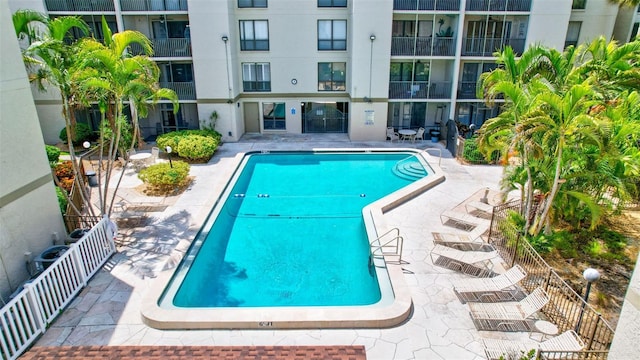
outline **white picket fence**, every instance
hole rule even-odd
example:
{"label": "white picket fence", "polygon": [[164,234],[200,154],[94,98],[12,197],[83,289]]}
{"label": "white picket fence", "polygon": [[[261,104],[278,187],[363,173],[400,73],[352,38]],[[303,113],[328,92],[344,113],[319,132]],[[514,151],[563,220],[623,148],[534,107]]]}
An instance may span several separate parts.
{"label": "white picket fence", "polygon": [[78,241],[58,259],[33,281],[24,285],[24,289],[0,310],[0,347],[3,359],[17,359],[39,336],[45,332],[47,327],[86,285],[88,281],[116,251],[113,239],[113,229],[110,225],[109,219],[104,218]]}

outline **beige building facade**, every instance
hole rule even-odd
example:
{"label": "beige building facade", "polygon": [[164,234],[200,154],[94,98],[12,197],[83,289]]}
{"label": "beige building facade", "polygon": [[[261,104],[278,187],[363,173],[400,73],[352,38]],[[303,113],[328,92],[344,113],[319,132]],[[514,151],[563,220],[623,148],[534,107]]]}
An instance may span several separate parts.
{"label": "beige building facade", "polygon": [[0,299],[3,303],[8,301],[10,295],[31,275],[26,263],[53,243],[54,239],[64,239],[66,235],[54,188],[51,170],[48,163],[42,134],[30,87],[11,20],[11,15],[6,1],[0,1],[0,100]]}

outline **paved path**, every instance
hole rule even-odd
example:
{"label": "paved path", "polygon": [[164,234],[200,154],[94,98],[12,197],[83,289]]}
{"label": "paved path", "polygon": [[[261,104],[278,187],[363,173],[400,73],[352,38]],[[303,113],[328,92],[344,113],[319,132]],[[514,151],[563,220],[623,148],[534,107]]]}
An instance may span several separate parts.
{"label": "paved path", "polygon": [[368,359],[483,359],[481,337],[517,339],[527,335],[476,331],[468,313],[467,306],[460,303],[451,289],[451,281],[461,275],[432,265],[428,252],[433,246],[432,231],[450,231],[454,229],[441,225],[439,215],[442,211],[460,206],[461,202],[487,187],[497,192],[502,169],[495,166],[462,166],[446,152],[439,160],[447,178],[445,182],[391,211],[385,215],[385,223],[399,228],[405,240],[404,253],[406,280],[411,289],[415,309],[408,321],[397,327],[385,329],[247,330],[180,330],[164,331],[151,328],[142,323],[140,313],[141,298],[159,271],[175,267],[223,188],[242,152],[261,150],[304,150],[316,148],[377,147],[432,147],[442,149],[442,145],[429,142],[404,143],[374,142],[350,142],[344,135],[331,137],[297,136],[247,136],[241,142],[224,144],[207,165],[192,165],[191,175],[195,176],[195,181],[189,190],[173,199],[143,197],[131,190],[140,184],[134,174],[126,174],[122,192],[129,202],[163,202],[168,205],[164,211],[152,212],[147,226],[126,232],[132,241],[124,242],[103,271],[99,272],[77,298],[56,320],[38,342],[36,346],[57,345],[365,345]]}

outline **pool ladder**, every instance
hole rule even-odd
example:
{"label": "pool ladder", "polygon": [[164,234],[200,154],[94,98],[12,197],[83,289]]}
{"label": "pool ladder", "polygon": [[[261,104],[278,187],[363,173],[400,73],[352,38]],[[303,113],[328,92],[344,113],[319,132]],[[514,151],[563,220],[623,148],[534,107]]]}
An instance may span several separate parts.
{"label": "pool ladder", "polygon": [[387,262],[400,264],[402,260],[403,239],[398,228],[394,228],[379,236],[379,237],[370,242],[371,254],[370,259],[370,263],[373,263],[377,259],[382,259]]}

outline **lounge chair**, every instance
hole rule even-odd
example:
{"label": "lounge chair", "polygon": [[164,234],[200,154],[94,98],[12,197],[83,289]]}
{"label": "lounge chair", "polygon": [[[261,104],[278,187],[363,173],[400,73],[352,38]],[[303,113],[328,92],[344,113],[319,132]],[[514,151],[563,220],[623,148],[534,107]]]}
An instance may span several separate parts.
{"label": "lounge chair", "polygon": [[434,244],[447,246],[464,251],[480,251],[487,252],[496,251],[497,249],[492,245],[483,241],[484,240],[480,237],[473,239],[469,236],[464,234],[446,233],[439,233],[433,232]]}
{"label": "lounge chair", "polygon": [[517,302],[479,303],[472,302],[468,303],[470,310],[470,315],[475,325],[478,330],[497,331],[535,331],[533,315],[545,306],[549,301],[549,297],[543,289],[538,286],[533,292],[523,299]]}
{"label": "lounge chair", "polygon": [[466,230],[466,231],[470,231],[477,227],[481,226],[485,226],[488,228],[490,225],[490,221],[486,219],[479,218],[470,214],[452,210],[445,210],[440,216],[441,220],[443,224],[450,222],[454,223],[454,226],[462,228]]}
{"label": "lounge chair", "polygon": [[491,339],[483,339],[485,354],[487,359],[521,359],[533,349],[536,354],[540,351],[549,351],[550,353],[546,354],[545,358],[553,358],[570,357],[570,353],[579,351],[584,348],[584,343],[578,335],[572,329],[548,340],[539,343],[531,341],[526,341],[522,342],[518,341]]}
{"label": "lounge chair", "polygon": [[526,277],[526,272],[517,264],[504,273],[491,278],[473,278],[454,281],[454,291],[462,303],[471,302],[489,302],[512,301],[518,301],[526,297],[526,293],[516,284]]}
{"label": "lounge chair", "polygon": [[499,256],[497,251],[486,252],[478,251],[464,251],[438,244],[434,248],[431,252],[431,259],[434,264],[452,270],[461,272],[472,276],[481,277],[490,277],[498,275],[492,271],[493,265],[491,260]]}
{"label": "lounge chair", "polygon": [[494,206],[490,205],[490,204],[479,201],[472,201],[465,204],[465,208],[468,213],[478,212],[483,216],[492,216],[493,212]]}

